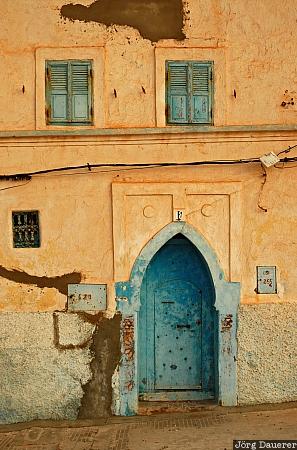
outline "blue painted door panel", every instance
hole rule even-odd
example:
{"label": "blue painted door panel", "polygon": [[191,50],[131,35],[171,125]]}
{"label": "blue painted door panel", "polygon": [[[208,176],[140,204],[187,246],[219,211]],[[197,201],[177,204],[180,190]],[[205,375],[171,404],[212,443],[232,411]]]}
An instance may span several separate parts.
{"label": "blue painted door panel", "polygon": [[202,256],[192,244],[180,234],[161,247],[148,266],[141,288],[141,306],[139,314],[139,339],[138,343],[139,365],[139,387],[140,393],[163,393],[163,399],[168,395],[171,399],[175,391],[180,393],[183,389],[187,394],[188,399],[190,391],[213,392],[214,387],[214,290],[211,277],[207,266]]}
{"label": "blue painted door panel", "polygon": [[155,389],[194,389],[201,388],[201,351],[196,351],[197,348],[201,350],[201,304],[200,293],[196,286],[182,280],[175,280],[156,289],[154,298],[155,302]]}

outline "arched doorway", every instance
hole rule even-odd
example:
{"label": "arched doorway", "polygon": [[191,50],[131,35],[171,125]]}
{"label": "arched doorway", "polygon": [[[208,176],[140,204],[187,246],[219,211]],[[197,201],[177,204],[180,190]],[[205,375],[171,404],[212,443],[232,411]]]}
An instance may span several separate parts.
{"label": "arched doorway", "polygon": [[237,315],[240,298],[240,283],[224,279],[224,274],[216,255],[212,248],[199,232],[187,223],[181,222],[172,222],[159,231],[146,245],[142,250],[134,263],[129,280],[115,282],[115,288],[117,303],[117,310],[122,314],[121,333],[121,361],[113,377],[113,414],[124,416],[134,415],[138,413],[139,391],[139,377],[138,373],[140,353],[138,336],[140,332],[139,317],[139,311],[141,307],[141,292],[147,268],[159,250],[176,235],[181,234],[189,241],[204,260],[213,283],[213,290],[215,298],[215,321],[214,326],[216,366],[215,371],[215,399],[222,405],[231,406],[237,404],[237,376],[236,372],[237,350]]}
{"label": "arched doorway", "polygon": [[138,337],[138,375],[140,399],[149,400],[176,400],[207,399],[214,398],[215,392],[215,381],[216,363],[215,350],[216,346],[215,295],[213,283],[208,267],[202,255],[192,243],[182,234],[177,234],[161,247],[149,263],[143,279],[140,294],[140,307],[138,319],[139,328]]}

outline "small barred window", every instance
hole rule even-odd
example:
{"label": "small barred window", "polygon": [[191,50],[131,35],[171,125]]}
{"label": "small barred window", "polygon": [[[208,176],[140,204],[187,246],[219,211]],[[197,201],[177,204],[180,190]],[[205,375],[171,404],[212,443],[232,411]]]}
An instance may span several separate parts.
{"label": "small barred window", "polygon": [[16,248],[35,248],[40,247],[39,217],[38,211],[17,211],[12,213],[13,239],[13,246]]}

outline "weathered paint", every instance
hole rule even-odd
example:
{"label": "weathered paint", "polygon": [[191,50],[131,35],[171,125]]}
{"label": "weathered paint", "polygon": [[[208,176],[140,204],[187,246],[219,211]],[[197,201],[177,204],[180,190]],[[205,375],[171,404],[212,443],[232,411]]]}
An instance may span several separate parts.
{"label": "weathered paint", "polygon": [[62,125],[81,124],[92,124],[93,98],[93,91],[92,62],[87,60],[83,62],[77,61],[46,61],[46,90],[45,94],[46,102],[46,119],[48,124]]}
{"label": "weathered paint", "polygon": [[[183,208],[187,222],[203,236],[215,252],[230,288],[229,302],[218,311],[217,323],[224,351],[220,366],[233,370],[230,348],[237,322],[231,282],[240,281],[242,310],[239,319],[238,395],[241,403],[290,400],[296,400],[296,341],[293,327],[296,301],[296,169],[268,168],[264,179],[260,164],[228,166],[174,167],[125,170],[85,168],[79,173],[39,176],[30,180],[1,180],[0,193],[0,264],[7,271],[26,272],[28,283],[1,277],[0,307],[6,327],[1,326],[1,340],[4,372],[0,395],[7,420],[28,420],[32,418],[76,418],[85,381],[90,378],[91,356],[87,350],[93,339],[92,332],[85,333],[85,324],[71,325],[74,315],[66,313],[53,323],[51,311],[62,311],[67,307],[66,295],[52,285],[53,278],[69,274],[79,274],[80,282],[108,284],[107,317],[111,318],[115,310],[114,282],[129,280],[132,266],[146,244],[173,219],[173,210]],[[161,163],[251,158],[273,151],[277,154],[297,142],[296,109],[296,70],[294,33],[296,28],[295,0],[284,0],[280,9],[278,0],[260,3],[240,1],[190,0],[184,2],[182,40],[166,39],[154,44],[141,36],[142,17],[138,16],[136,26],[107,26],[99,22],[61,19],[62,0],[15,0],[2,7],[0,18],[1,31],[0,158],[1,173],[14,174],[68,166],[113,163]],[[45,60],[93,60],[95,93],[93,124],[87,127],[53,127],[45,122]],[[165,126],[165,64],[169,61],[214,61],[214,126]],[[125,375],[115,360],[108,366],[104,355],[99,376],[112,383],[115,411],[133,413],[134,378],[138,375],[132,359],[122,359],[132,370]],[[39,210],[41,222],[41,247],[37,249],[14,249],[12,245],[11,210]],[[262,295],[256,292],[256,265],[272,265],[277,267],[277,293]],[[137,355],[137,313],[132,309],[126,315],[131,326],[120,342],[127,341],[121,352]],[[31,323],[36,317],[40,318],[37,332],[29,340]],[[114,187],[116,180],[124,185],[124,194],[118,196]],[[228,392],[229,386],[223,377],[220,383],[222,392]],[[45,341],[55,345],[53,353],[44,350]],[[11,349],[11,340],[23,337],[17,348]],[[82,6],[99,5],[91,0],[80,0]],[[122,301],[132,296],[128,289],[121,292]],[[63,322],[70,335],[56,328]],[[47,277],[44,288],[37,285],[43,277]],[[231,194],[225,186],[236,185]],[[43,348],[31,350],[32,343]],[[258,324],[256,331],[251,332],[254,323]],[[285,156],[296,155],[293,149]],[[105,405],[111,400],[108,394]]]}
{"label": "weathered paint", "polygon": [[[130,27],[111,27],[107,30],[105,25],[92,22],[61,20],[59,11],[66,2],[48,1],[43,0],[38,3],[16,0],[3,11],[1,28],[5,33],[1,71],[4,75],[3,82],[3,94],[0,98],[0,104],[5,113],[0,122],[0,130],[25,130],[36,129],[34,51],[38,48],[53,48],[105,47],[107,65],[104,78],[105,106],[104,128],[124,127],[155,126],[154,89],[154,79],[156,75],[163,77],[159,72],[154,75],[154,48],[149,41],[141,38],[136,30]],[[190,50],[189,59],[205,60],[211,52],[222,53],[225,63],[219,79],[216,75],[222,64],[215,66],[215,84],[224,79],[224,122],[220,125],[286,125],[295,123],[296,103],[285,108],[281,104],[294,98],[294,61],[290,56],[294,51],[292,40],[286,38],[295,25],[291,12],[294,7],[293,0],[286,0],[277,16],[273,13],[279,2],[273,0],[265,7],[254,8],[251,4],[241,0],[235,4],[226,0],[219,4],[212,0],[189,0],[185,6],[185,21],[184,32],[186,39],[180,44],[173,40],[164,40],[156,45],[156,50],[167,48],[172,57],[177,47],[184,56]],[[217,113],[223,104],[216,101],[218,107],[214,113],[215,126]],[[115,88],[118,94],[117,99],[110,97]],[[6,99],[13,95],[16,101],[7,103]],[[158,90],[157,103],[164,101]],[[82,5],[88,7],[91,3],[83,1]],[[246,42],[250,42],[249,51],[246,51]],[[36,14],[42,19],[34,22]],[[265,77],[265,89],[263,89],[263,77]],[[236,99],[233,94],[235,88],[237,94]],[[146,94],[142,91],[141,85],[145,88]],[[278,54],[279,47],[283,51]],[[283,28],[286,32],[280,33]]]}
{"label": "weathered paint", "polygon": [[193,245],[181,235],[177,235],[171,239],[155,254],[147,268],[142,284],[140,298],[141,305],[139,313],[138,352],[139,390],[143,399],[154,398],[155,394],[165,400],[171,389],[171,399],[176,392],[176,399],[183,399],[183,391],[186,399],[199,398],[200,393],[203,398],[214,398],[215,368],[215,340],[218,334],[214,327],[214,292],[211,279],[204,261]]}
{"label": "weathered paint", "polygon": [[[57,420],[76,418],[84,395],[83,386],[91,380],[92,374],[90,367],[92,356],[90,349],[91,338],[94,331],[94,325],[86,323],[74,314],[58,313],[54,324],[53,313],[2,313],[0,317],[1,328],[0,359],[1,392],[0,399],[0,423],[7,423],[29,421],[43,418]],[[59,328],[54,337],[54,327]]]}
{"label": "weathered paint", "polygon": [[90,349],[93,355],[92,361],[90,367],[92,377],[87,384],[83,386],[84,395],[81,401],[81,405],[78,414],[78,418],[85,419],[94,419],[111,415],[112,401],[112,377],[119,363],[121,355],[120,352],[120,327],[121,319],[120,314],[116,314],[112,319],[107,319],[100,315],[96,317],[91,314],[79,314],[79,317],[84,319],[87,323],[92,323],[96,325],[91,344]]}
{"label": "weathered paint", "polygon": [[213,63],[210,61],[202,61],[198,63],[191,61],[166,61],[166,99],[167,122],[171,124],[181,123],[190,124],[194,123],[207,124],[212,123],[213,99]]}
{"label": "weathered paint", "polygon": [[[225,318],[227,314],[232,314],[233,318],[232,327],[227,330],[218,329],[218,346],[216,350],[218,354],[217,383],[218,392],[216,394],[219,402],[224,405],[237,405],[237,384],[236,367],[237,345],[236,339],[237,317],[237,310],[240,299],[240,283],[231,283],[226,281],[222,270],[219,265],[217,258],[214,252],[202,236],[187,223],[171,223],[164,228],[151,239],[140,253],[134,264],[129,281],[116,283],[116,294],[119,299],[118,308],[122,313],[124,318],[133,318],[135,329],[135,358],[129,359],[124,357],[119,367],[120,397],[115,406],[115,412],[120,415],[127,415],[136,414],[138,409],[138,397],[137,346],[138,333],[137,320],[140,304],[140,292],[145,272],[152,258],[163,245],[176,234],[181,233],[194,245],[205,259],[212,277],[215,291],[215,307],[217,311],[218,326]],[[123,344],[123,330],[122,332],[122,346]]]}
{"label": "weathered paint", "polygon": [[90,419],[111,415],[112,393],[112,385],[111,381],[114,371],[120,360],[119,336],[121,316],[116,314],[113,319],[104,318],[102,313],[97,314],[56,312],[57,313],[6,313],[0,315],[1,334],[0,351],[1,368],[0,423],[7,423],[29,421],[42,418],[56,420],[81,418]]}
{"label": "weathered paint", "polygon": [[77,284],[68,284],[68,288],[67,305],[68,311],[74,312],[77,311],[103,311],[107,309],[107,286],[102,284],[86,284],[81,283]]}
{"label": "weathered paint", "polygon": [[182,30],[183,26],[183,5],[182,0],[153,0],[149,1],[143,0],[130,0],[123,2],[120,0],[96,0],[88,6],[81,4],[67,4],[62,6],[61,11],[62,17],[72,20],[78,20],[88,22],[97,22],[109,26],[129,26],[137,29],[143,37],[152,41],[157,41],[161,39],[172,39],[183,40],[185,36]]}

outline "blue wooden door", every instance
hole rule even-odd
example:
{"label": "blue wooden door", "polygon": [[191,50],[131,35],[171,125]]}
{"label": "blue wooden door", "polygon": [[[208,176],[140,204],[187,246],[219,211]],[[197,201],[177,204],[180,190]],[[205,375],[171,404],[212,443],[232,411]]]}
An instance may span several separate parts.
{"label": "blue wooden door", "polygon": [[139,364],[139,389],[142,397],[148,399],[178,400],[187,399],[212,398],[214,393],[214,372],[215,368],[214,341],[214,292],[211,277],[207,266],[202,256],[192,244],[181,235],[177,235],[162,247],[152,260],[147,269],[143,282],[141,292],[141,306],[139,316],[139,340],[138,344]]}
{"label": "blue wooden door", "polygon": [[193,350],[201,347],[201,306],[200,293],[196,286],[183,280],[174,280],[163,285],[156,289],[154,297],[155,309],[155,389],[195,389],[201,387],[201,353]]}

